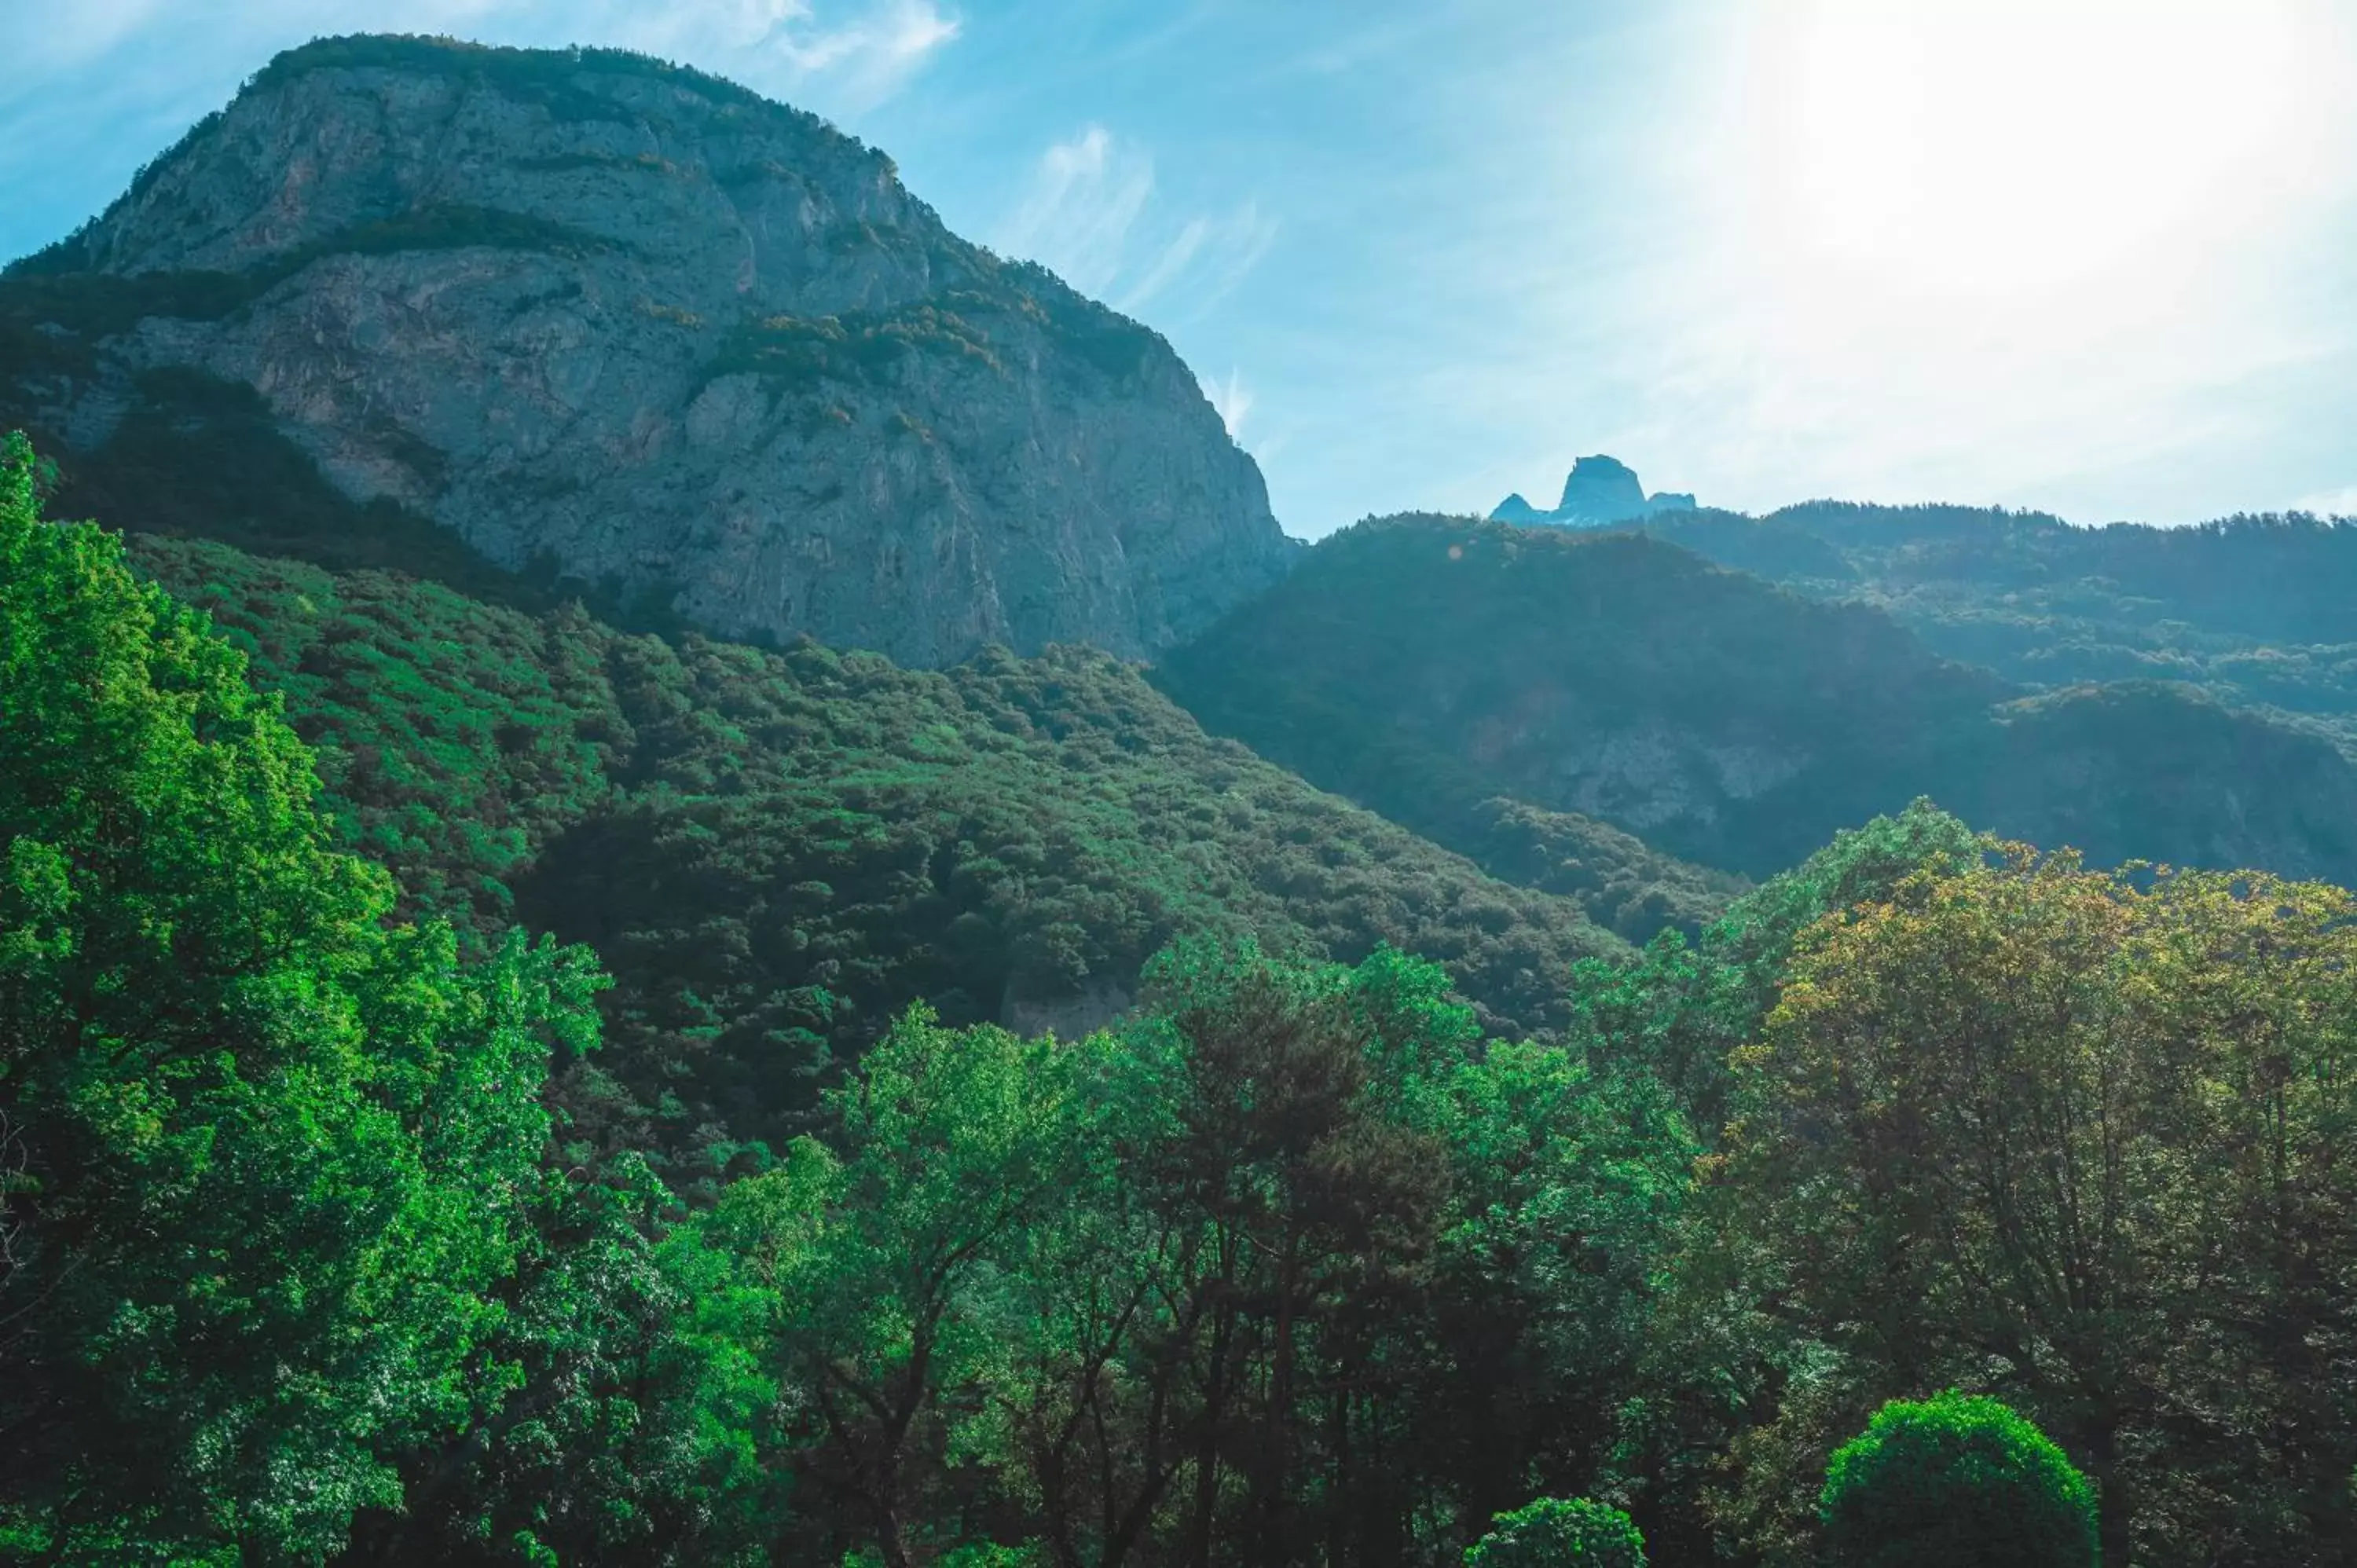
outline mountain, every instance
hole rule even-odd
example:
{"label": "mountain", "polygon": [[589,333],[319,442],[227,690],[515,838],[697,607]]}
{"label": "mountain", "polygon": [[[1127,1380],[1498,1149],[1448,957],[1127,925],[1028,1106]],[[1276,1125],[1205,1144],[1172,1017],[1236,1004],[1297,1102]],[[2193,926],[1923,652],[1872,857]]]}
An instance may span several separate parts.
{"label": "mountain", "polygon": [[351,557],[346,525],[421,540],[490,575],[571,579],[640,614],[773,641],[799,634],[938,666],[997,642],[1026,651],[1075,640],[1139,658],[1197,630],[1279,575],[1290,554],[1256,471],[1167,341],[1027,264],[1005,261],[955,236],[899,183],[890,160],[806,115],[720,81],[615,50],[522,51],[410,38],[328,39],[279,56],[82,230],[0,277],[0,422],[28,425],[67,471],[63,511],[231,538],[282,503],[246,471],[313,479],[350,505],[331,535],[248,540],[335,561]]}
{"label": "mountain", "polygon": [[2357,771],[2327,742],[2165,683],[2075,687],[2042,694],[1938,655],[1910,631],[1870,606],[1814,603],[1637,532],[1579,532],[1414,514],[1361,524],[1323,541],[1281,585],[1167,660],[1156,678],[1209,727],[1458,850],[1498,865],[1498,800],[1602,819],[1682,859],[1757,876],[1794,863],[1837,830],[1928,794],[1976,825],[2043,843],[2072,843],[2104,859],[2147,858],[2343,878],[2357,873]]}
{"label": "mountain", "polygon": [[[608,1063],[672,1148],[795,1130],[831,1065],[856,1056],[899,1009],[925,999],[950,1020],[1082,1032],[1129,1003],[1145,958],[1181,936],[1255,937],[1270,949],[1357,961],[1382,942],[1435,958],[1501,1031],[1561,1027],[1571,964],[1630,950],[1587,913],[1629,901],[1631,877],[1593,871],[1569,897],[1510,885],[1202,730],[1121,660],[1080,648],[1025,660],[997,650],[948,671],[907,671],[876,654],[623,635],[572,605],[534,616],[377,569],[334,572],[205,542],[135,537],[138,566],[227,632],[318,755],[343,841],[393,868],[411,914],[446,913],[487,940],[512,921],[592,944],[619,983],[606,1000]],[[630,1116],[576,1081],[576,1115]],[[1689,921],[1717,911],[1678,903]]]}
{"label": "mountain", "polygon": [[2229,705],[2268,710],[2276,717],[2332,736],[2344,751],[2357,754],[2357,522],[2297,514],[2244,515],[2191,527],[2073,526],[2048,514],[1952,506],[1889,507],[1813,500],[1758,518],[1713,510],[1645,520],[1644,532],[1816,597],[1868,603],[1885,610],[1943,654],[1985,665],[2030,687],[2051,690],[2080,682],[2144,679],[2190,683]]}
{"label": "mountain", "polygon": [[1566,479],[1557,507],[1548,511],[1538,510],[1518,492],[1508,496],[1491,514],[1494,521],[1523,524],[1553,523],[1574,527],[1592,527],[1633,521],[1660,513],[1695,510],[1696,498],[1690,494],[1663,491],[1648,497],[1633,470],[1615,457],[1600,455],[1578,457]]}

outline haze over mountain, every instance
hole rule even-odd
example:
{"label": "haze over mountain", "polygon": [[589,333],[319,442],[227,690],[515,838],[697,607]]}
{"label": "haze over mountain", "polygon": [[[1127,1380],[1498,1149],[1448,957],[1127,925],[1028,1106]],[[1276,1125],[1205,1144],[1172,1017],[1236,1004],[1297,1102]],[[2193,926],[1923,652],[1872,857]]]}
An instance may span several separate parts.
{"label": "haze over mountain", "polygon": [[[51,8],[0,96],[0,256],[38,249],[107,203],[142,165],[275,52],[320,33],[450,29],[490,43],[621,45],[682,61],[819,113],[886,149],[954,231],[1034,261],[1163,331],[1234,413],[1287,528],[1311,537],[1372,513],[1484,508],[1513,489],[1546,508],[1575,435],[1672,488],[1756,512],[1806,496],[1996,501],[2084,520],[2180,521],[2312,504],[2355,486],[2330,411],[2357,401],[2357,348],[2331,325],[2352,298],[2346,256],[2357,211],[2357,15],[2329,0],[2137,7],[2100,0],[2043,5],[1839,0],[1754,7],[1693,0],[1626,7],[1470,0],[1470,11],[1380,0],[1363,5],[1108,6],[1100,0],[255,0],[231,6],[103,0]],[[1992,124],[1989,94],[2017,109]]]}

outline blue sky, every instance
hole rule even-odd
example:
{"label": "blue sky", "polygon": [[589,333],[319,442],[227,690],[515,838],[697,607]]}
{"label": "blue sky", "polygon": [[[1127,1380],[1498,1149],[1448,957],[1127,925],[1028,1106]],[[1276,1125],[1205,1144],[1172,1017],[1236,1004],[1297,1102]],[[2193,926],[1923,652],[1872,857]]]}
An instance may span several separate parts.
{"label": "blue sky", "polygon": [[517,44],[616,43],[692,63],[817,111],[885,150],[955,230],[1007,252],[1032,256],[1168,335],[1266,471],[1279,520],[1310,537],[1374,511],[1486,509],[1512,489],[1546,504],[1577,454],[1611,451],[1658,488],[1751,510],[1814,496],[2041,506],[2078,521],[2178,521],[2296,506],[2357,512],[2357,9],[2322,0],[73,0],[11,35],[18,56],[0,87],[0,255],[27,252],[69,230],[273,52],[324,31],[430,31]]}

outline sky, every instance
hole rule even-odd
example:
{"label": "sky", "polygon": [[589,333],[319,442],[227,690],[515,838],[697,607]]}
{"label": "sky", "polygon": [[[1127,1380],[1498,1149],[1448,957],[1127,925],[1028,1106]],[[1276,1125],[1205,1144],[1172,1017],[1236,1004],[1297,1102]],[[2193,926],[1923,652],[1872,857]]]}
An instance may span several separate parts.
{"label": "sky", "polygon": [[1165,334],[1265,472],[1279,521],[1304,537],[1403,509],[1485,512],[1511,490],[1549,506],[1576,456],[1610,452],[1659,489],[1749,511],[1816,497],[2036,507],[2078,521],[2186,522],[2243,510],[2357,511],[2357,8],[2327,0],[0,0],[15,59],[0,79],[0,257],[29,252],[70,231],[274,52],[326,32],[434,32],[513,45],[621,45],[700,67],[818,113],[895,157],[906,183],[967,238],[1035,260]]}

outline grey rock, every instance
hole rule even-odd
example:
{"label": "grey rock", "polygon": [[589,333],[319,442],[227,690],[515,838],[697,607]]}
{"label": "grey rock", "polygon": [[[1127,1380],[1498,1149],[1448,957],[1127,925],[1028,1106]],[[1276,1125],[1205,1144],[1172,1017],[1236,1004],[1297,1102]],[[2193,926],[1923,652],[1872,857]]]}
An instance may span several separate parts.
{"label": "grey rock", "polygon": [[[419,39],[332,39],[283,55],[83,232],[33,263],[45,273],[231,274],[230,308],[161,308],[100,343],[113,381],[162,368],[188,368],[256,388],[281,429],[356,501],[388,497],[440,522],[501,566],[553,561],[576,577],[671,598],[678,614],[724,634],[815,637],[924,666],[954,662],[984,646],[1090,642],[1127,657],[1151,657],[1275,580],[1291,556],[1257,470],[1166,341],[1054,279],[960,240],[901,185],[889,160],[812,117],[710,78],[614,52],[490,50]],[[61,428],[109,428],[103,405],[54,422]]]}
{"label": "grey rock", "polygon": [[1559,519],[1607,522],[1618,521],[1642,515],[1646,509],[1646,495],[1634,471],[1613,456],[1598,455],[1577,458],[1566,481],[1555,515]]}
{"label": "grey rock", "polygon": [[1517,491],[1500,503],[1490,515],[1491,520],[1519,524],[1599,527],[1640,520],[1662,511],[1695,510],[1695,498],[1692,493],[1662,492],[1647,496],[1635,472],[1620,460],[1604,454],[1578,457],[1566,480],[1558,504],[1552,510],[1539,511]]}

